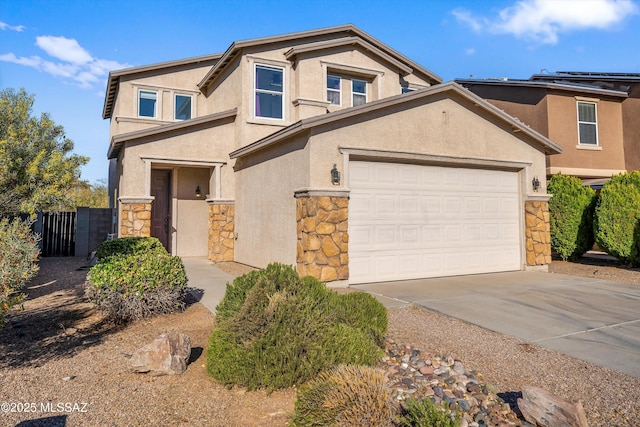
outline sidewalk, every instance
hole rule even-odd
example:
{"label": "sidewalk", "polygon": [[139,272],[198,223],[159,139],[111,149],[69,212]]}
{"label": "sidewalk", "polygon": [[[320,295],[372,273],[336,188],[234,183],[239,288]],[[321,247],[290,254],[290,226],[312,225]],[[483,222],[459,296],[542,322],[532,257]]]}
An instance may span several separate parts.
{"label": "sidewalk", "polygon": [[233,281],[235,277],[222,271],[216,267],[205,257],[182,257],[188,279],[188,285],[193,296],[213,313],[215,314],[215,309],[225,295],[226,289],[226,284]]}

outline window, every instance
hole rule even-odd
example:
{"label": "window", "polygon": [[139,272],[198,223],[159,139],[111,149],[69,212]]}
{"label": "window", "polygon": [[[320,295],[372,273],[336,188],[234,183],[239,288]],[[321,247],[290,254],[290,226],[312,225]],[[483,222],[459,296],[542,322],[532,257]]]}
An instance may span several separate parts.
{"label": "window", "polygon": [[596,146],[598,145],[597,134],[597,123],[596,104],[591,102],[578,102],[578,120],[579,142],[580,145],[589,145]]}
{"label": "window", "polygon": [[333,105],[341,105],[341,81],[340,77],[329,75],[327,77],[327,100]]}
{"label": "window", "polygon": [[255,65],[255,116],[260,117],[278,119],[283,119],[283,83],[284,71],[282,68],[260,65]]}
{"label": "window", "polygon": [[174,116],[175,120],[187,120],[191,119],[192,115],[192,101],[191,96],[185,95],[175,94],[175,109]]}
{"label": "window", "polygon": [[355,106],[361,105],[366,103],[367,101],[366,85],[367,85],[366,81],[359,80],[353,79],[352,82],[352,105]]}
{"label": "window", "polygon": [[138,115],[142,117],[156,117],[157,92],[152,91],[139,90],[139,96]]}
{"label": "window", "polygon": [[402,94],[409,93],[414,91],[416,90],[408,87],[402,87],[401,92]]}

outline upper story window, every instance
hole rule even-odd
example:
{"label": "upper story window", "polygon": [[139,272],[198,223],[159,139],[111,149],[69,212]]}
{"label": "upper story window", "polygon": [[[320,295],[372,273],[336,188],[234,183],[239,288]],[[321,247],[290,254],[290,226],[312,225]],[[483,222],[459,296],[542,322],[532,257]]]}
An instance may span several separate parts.
{"label": "upper story window", "polygon": [[592,102],[586,102],[580,101],[577,103],[578,115],[578,122],[579,144],[582,145],[598,146],[597,129],[597,117],[596,104]]}
{"label": "upper story window", "polygon": [[142,117],[156,117],[157,109],[157,92],[153,91],[141,90],[138,93],[138,115]]}
{"label": "upper story window", "polygon": [[341,105],[341,78],[337,76],[327,75],[327,100],[333,105]]}
{"label": "upper story window", "polygon": [[192,118],[192,97],[188,95],[175,94],[174,101],[175,105],[174,114],[174,120],[188,120]]}
{"label": "upper story window", "polygon": [[283,85],[284,79],[284,69],[279,67],[260,65],[255,64],[255,116],[258,117],[278,119],[284,119],[283,115],[284,89]]}
{"label": "upper story window", "polygon": [[352,106],[356,106],[364,104],[367,102],[367,82],[362,80],[352,79]]}

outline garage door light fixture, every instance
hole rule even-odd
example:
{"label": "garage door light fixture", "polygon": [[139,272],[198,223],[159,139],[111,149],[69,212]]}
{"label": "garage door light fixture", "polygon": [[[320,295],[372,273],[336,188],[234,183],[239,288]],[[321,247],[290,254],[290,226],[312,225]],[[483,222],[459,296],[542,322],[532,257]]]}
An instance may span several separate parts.
{"label": "garage door light fixture", "polygon": [[334,163],[333,167],[330,172],[331,174],[331,181],[333,185],[340,185],[340,173],[337,169],[337,165],[335,164]]}
{"label": "garage door light fixture", "polygon": [[537,176],[535,176],[532,181],[532,184],[534,192],[537,192],[539,189],[541,184]]}

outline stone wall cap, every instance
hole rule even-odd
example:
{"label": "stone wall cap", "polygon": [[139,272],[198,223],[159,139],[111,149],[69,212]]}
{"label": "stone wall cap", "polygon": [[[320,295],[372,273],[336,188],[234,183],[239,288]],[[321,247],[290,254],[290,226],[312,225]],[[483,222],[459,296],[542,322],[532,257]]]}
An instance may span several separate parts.
{"label": "stone wall cap", "polygon": [[342,187],[336,188],[307,188],[294,190],[294,198],[309,197],[349,197],[350,189]]}
{"label": "stone wall cap", "polygon": [[530,201],[547,202],[554,196],[551,194],[544,193],[546,194],[528,194],[526,197],[525,201]]}
{"label": "stone wall cap", "polygon": [[217,198],[213,199],[210,198],[205,200],[208,204],[212,205],[223,204],[233,204],[235,203],[235,199],[221,199]]}
{"label": "stone wall cap", "polygon": [[118,198],[119,202],[126,204],[146,203],[150,203],[154,201],[156,197],[150,196],[140,196],[134,197],[126,196],[122,196]]}

